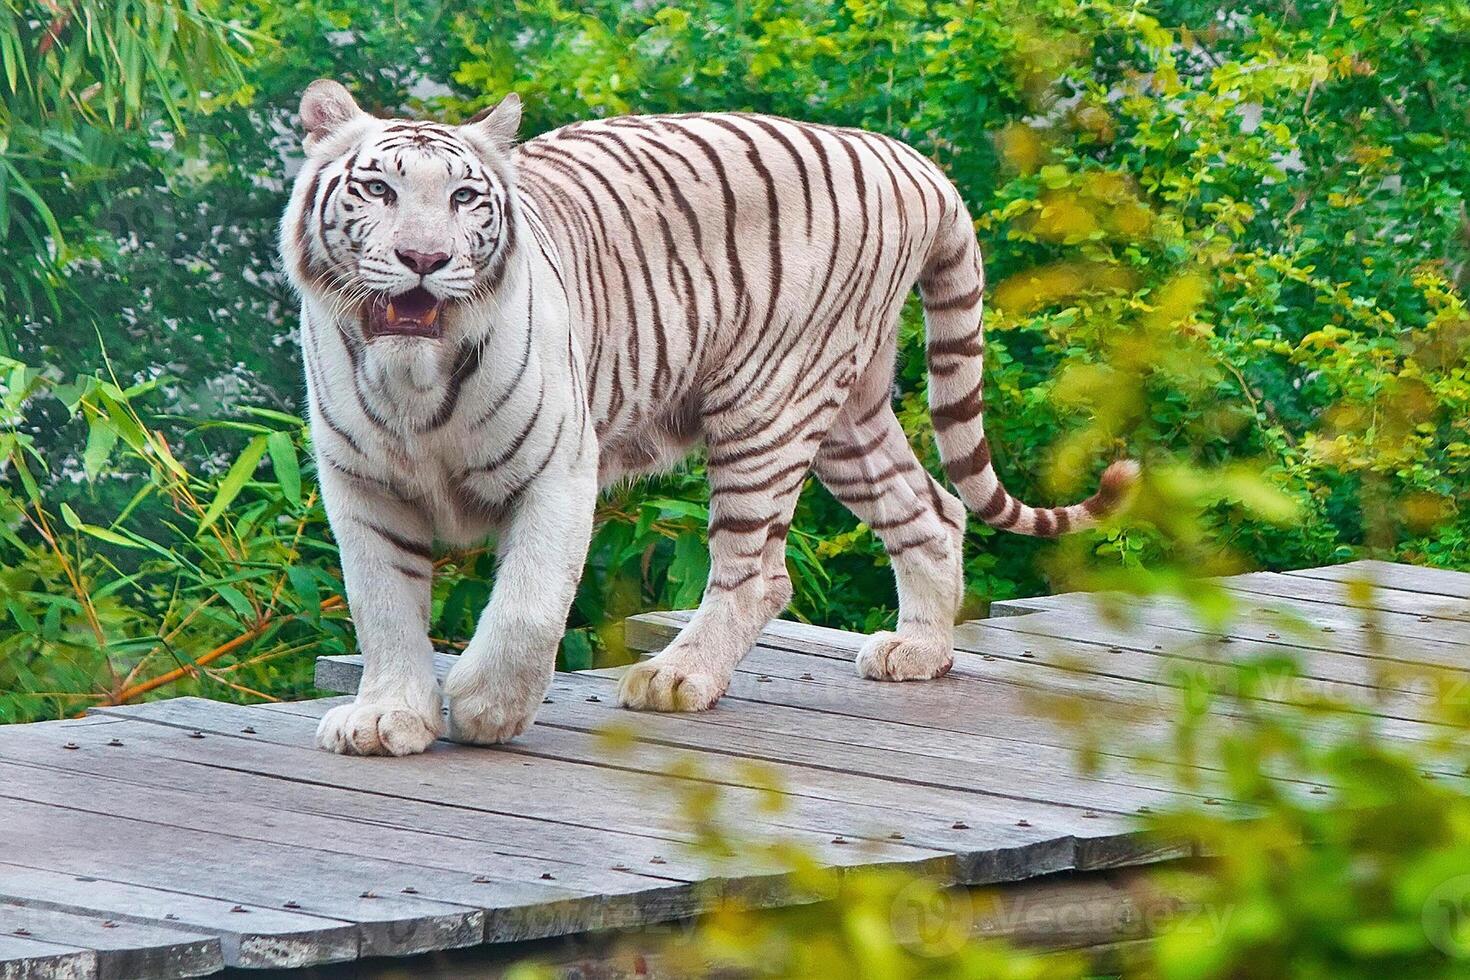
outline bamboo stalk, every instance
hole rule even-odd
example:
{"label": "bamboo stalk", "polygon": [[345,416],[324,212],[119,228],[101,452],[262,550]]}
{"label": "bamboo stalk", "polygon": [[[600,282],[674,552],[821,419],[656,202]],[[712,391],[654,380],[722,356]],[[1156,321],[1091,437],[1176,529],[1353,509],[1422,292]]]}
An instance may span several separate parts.
{"label": "bamboo stalk", "polygon": [[[194,674],[201,667],[213,662],[260,637],[272,624],[296,618],[299,614],[294,613],[280,618],[268,613],[251,629],[216,647],[190,663],[144,681],[132,685],[110,695],[100,703],[103,707],[124,704],[134,698]],[[339,596],[329,596],[320,603],[321,611],[326,612],[340,607],[344,600]]]}

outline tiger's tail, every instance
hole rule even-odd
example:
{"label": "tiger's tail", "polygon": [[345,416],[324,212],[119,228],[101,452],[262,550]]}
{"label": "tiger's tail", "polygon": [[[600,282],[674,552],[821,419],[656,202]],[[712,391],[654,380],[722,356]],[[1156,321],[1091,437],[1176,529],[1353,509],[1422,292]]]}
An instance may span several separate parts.
{"label": "tiger's tail", "polygon": [[1132,460],[1118,460],[1104,470],[1098,491],[1082,502],[1068,506],[1041,508],[1026,504],[1008,492],[995,471],[983,424],[983,272],[980,253],[968,214],[961,206],[948,232],[940,235],[932,248],[919,281],[926,323],[930,410],[945,470],[968,509],[990,526],[1026,535],[1049,537],[1095,525],[1098,520],[1117,509],[1140,474],[1139,464]]}

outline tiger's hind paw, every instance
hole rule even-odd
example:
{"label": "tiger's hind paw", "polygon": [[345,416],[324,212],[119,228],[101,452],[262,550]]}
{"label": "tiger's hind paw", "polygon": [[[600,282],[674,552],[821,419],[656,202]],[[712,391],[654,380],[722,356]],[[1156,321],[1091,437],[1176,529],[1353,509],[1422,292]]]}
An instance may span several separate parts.
{"label": "tiger's hind paw", "polygon": [[859,652],[856,663],[858,673],[865,678],[887,681],[927,680],[940,677],[948,673],[953,664],[953,651],[946,645],[936,641],[913,638],[890,632],[881,632],[870,636]]}
{"label": "tiger's hind paw", "polygon": [[726,690],[728,679],[723,680],[706,671],[684,665],[660,655],[629,667],[620,680],[618,693],[620,704],[628,709],[667,712],[690,712],[707,710],[713,707]]}

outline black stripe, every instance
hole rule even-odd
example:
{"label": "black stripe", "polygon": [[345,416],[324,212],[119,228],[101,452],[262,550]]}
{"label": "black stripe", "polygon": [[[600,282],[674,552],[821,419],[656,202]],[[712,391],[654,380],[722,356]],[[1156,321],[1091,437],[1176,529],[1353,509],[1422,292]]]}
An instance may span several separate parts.
{"label": "black stripe", "polygon": [[427,561],[432,560],[432,553],[429,547],[422,543],[400,535],[375,523],[359,517],[353,517],[355,521],[362,526],[374,532],[403,552]]}

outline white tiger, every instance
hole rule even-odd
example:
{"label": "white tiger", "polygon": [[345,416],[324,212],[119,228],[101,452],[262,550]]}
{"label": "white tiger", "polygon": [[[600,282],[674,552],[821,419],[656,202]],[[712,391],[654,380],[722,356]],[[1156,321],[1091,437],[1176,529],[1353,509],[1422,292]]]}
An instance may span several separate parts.
{"label": "white tiger", "polygon": [[347,595],[365,668],[357,699],[323,717],[317,739],[328,750],[365,754],[422,752],[443,729],[428,633],[432,542],[476,543],[499,531],[499,567],[490,602],[445,685],[451,738],[474,743],[503,742],[528,728],[543,697],[587,549],[598,486],[676,464],[699,441],[709,449],[711,574],[698,613],[666,651],[626,671],[619,698],[629,708],[695,711],[713,706],[762,628],[791,598],[784,545],[795,502],[810,471],[882,539],[895,567],[900,609],[896,631],[872,636],[857,659],[862,676],[889,681],[939,677],[951,667],[953,623],[961,600],[965,506],[927,474],[911,450],[890,405],[900,305],[917,283],[927,319],[931,411],[947,473],[964,500],[987,524],[1044,536],[1086,526],[1116,505],[1137,473],[1133,462],[1113,463],[1094,497],[1068,508],[1035,509],[1010,496],[995,475],[982,425],[981,259],[964,202],[938,168],[907,145],[878,134],[745,114],[626,117],[574,124],[515,146],[521,108],[515,95],[463,126],[373,118],[337,82],[315,81],[302,97],[306,157],[282,223],[281,256],[300,297],[310,421],[326,508],[341,554]]}

